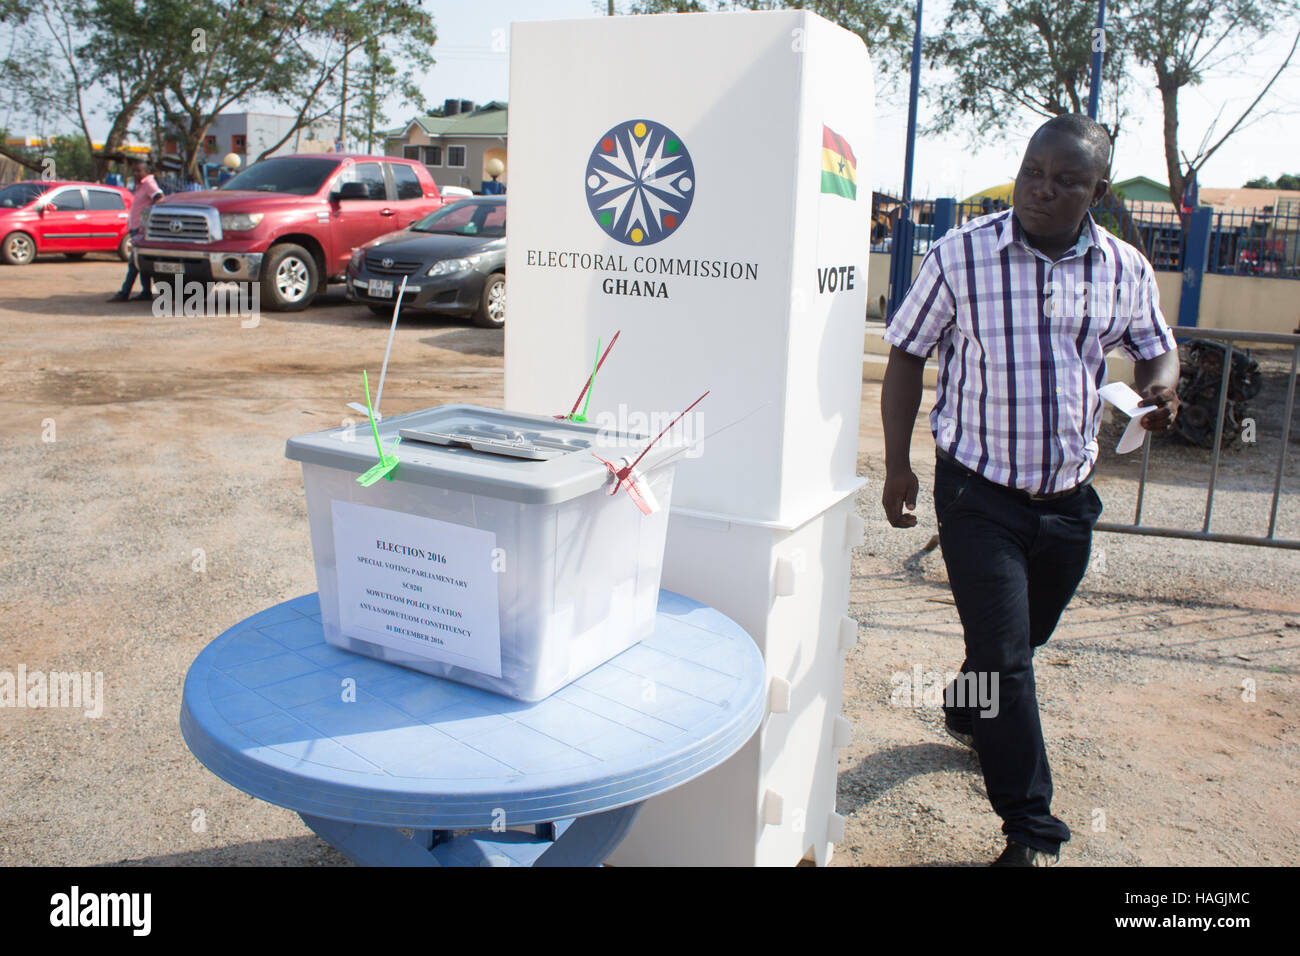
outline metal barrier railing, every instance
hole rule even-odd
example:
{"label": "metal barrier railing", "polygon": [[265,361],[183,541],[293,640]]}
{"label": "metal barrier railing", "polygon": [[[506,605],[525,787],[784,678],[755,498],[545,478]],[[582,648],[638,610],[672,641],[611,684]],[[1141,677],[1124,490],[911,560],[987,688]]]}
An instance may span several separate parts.
{"label": "metal barrier railing", "polygon": [[[1173,327],[1175,338],[1205,339],[1225,342],[1222,379],[1219,386],[1216,424],[1208,489],[1201,531],[1194,531],[1141,525],[1141,518],[1150,457],[1151,435],[1147,434],[1144,446],[1133,524],[1099,522],[1094,528],[1098,531],[1145,535],[1300,550],[1300,540],[1276,538],[1277,515],[1286,465],[1296,391],[1297,370],[1300,365],[1300,334],[1293,334],[1203,329],[1192,327]],[[1274,483],[1267,534],[1263,537],[1210,531],[1227,405],[1234,342],[1285,345],[1291,348],[1291,361],[1281,433],[1280,448]]]}
{"label": "metal barrier railing", "polygon": [[[1215,210],[1213,214],[1205,272],[1226,275],[1242,275],[1300,279],[1300,203],[1279,201],[1277,208]],[[1106,200],[1092,210],[1093,217],[1107,229],[1139,246],[1157,271],[1183,271],[1186,214],[1168,202],[1127,201],[1121,206]],[[914,223],[913,255],[924,255],[935,236],[936,203],[949,202],[952,210],[950,222],[945,219],[939,228],[959,227],[971,219],[1008,208],[1007,199],[986,199],[961,201],[918,199],[910,203]],[[888,230],[873,228],[872,252],[889,252]],[[902,200],[878,193],[880,207],[897,207]]]}

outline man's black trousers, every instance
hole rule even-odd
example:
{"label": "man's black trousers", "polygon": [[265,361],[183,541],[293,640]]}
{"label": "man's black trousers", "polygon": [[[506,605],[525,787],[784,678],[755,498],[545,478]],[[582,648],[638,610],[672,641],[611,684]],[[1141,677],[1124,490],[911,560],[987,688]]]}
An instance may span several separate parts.
{"label": "man's black trousers", "polygon": [[[1101,513],[1101,502],[1090,483],[1063,497],[1040,502],[996,484],[942,457],[936,461],[934,496],[942,549],[956,606],[963,626],[966,658],[960,671],[976,678],[960,678],[947,688],[944,717],[952,728],[973,734],[992,808],[1004,819],[1003,831],[1011,840],[1053,854],[1071,836],[1067,826],[1051,814],[1052,783],[1040,723],[1033,668],[1033,650],[1047,641],[1086,570],[1090,551],[1092,530]],[[973,686],[997,690],[992,696],[966,693]]]}

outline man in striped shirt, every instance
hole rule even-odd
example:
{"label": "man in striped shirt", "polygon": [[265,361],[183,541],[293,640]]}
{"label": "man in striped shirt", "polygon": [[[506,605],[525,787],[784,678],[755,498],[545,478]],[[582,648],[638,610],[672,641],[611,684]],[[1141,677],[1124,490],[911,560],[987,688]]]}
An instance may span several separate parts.
{"label": "man in striped shirt", "polygon": [[966,661],[945,695],[944,716],[948,733],[977,750],[992,808],[1001,816],[1008,845],[994,865],[1051,865],[1071,831],[1050,812],[1052,785],[1039,718],[1032,662],[1034,649],[1046,642],[1087,568],[1092,532],[1102,506],[1089,481],[1098,455],[1099,389],[1106,381],[1105,353],[1117,347],[1135,361],[1135,387],[1154,410],[1141,420],[1149,431],[1165,430],[1177,412],[1178,359],[1172,334],[1161,316],[1153,271],[1142,254],[1095,223],[1087,210],[1106,192],[1111,142],[1100,124],[1077,114],[1053,118],[1030,138],[1015,184],[1012,209],[978,218],[939,239],[926,256],[903,303],[890,319],[884,339],[892,346],[881,401],[886,443],[886,475],[882,504],[893,527],[913,527],[918,485],[909,460],[910,439],[921,397],[924,359],[936,349],[940,371],[930,423],[937,445],[934,498],[944,559],[964,633]]}

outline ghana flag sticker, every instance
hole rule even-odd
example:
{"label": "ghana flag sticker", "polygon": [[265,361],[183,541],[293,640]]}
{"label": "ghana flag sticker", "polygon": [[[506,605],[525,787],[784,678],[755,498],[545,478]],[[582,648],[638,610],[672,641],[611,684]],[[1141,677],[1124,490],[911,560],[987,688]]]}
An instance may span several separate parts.
{"label": "ghana flag sticker", "polygon": [[839,195],[851,199],[856,199],[856,160],[851,148],[846,140],[824,125],[823,134],[821,184],[821,192]]}
{"label": "ghana flag sticker", "polygon": [[695,175],[690,154],[679,136],[664,125],[645,119],[634,119],[617,125],[598,138],[588,161],[584,182],[589,208],[596,222],[605,233],[621,243],[633,246],[647,246],[658,242],[673,234],[683,223],[690,209],[695,191]]}

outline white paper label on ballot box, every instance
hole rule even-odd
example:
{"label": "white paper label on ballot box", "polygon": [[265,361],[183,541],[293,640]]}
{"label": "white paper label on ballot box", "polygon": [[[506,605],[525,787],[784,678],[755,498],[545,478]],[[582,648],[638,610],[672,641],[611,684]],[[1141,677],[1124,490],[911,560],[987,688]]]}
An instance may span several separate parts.
{"label": "white paper label on ballot box", "polygon": [[380,508],[335,500],[333,504],[333,531],[338,573],[340,628],[347,635],[496,677],[502,676],[498,604],[498,576],[490,562],[497,538],[493,532]]}

